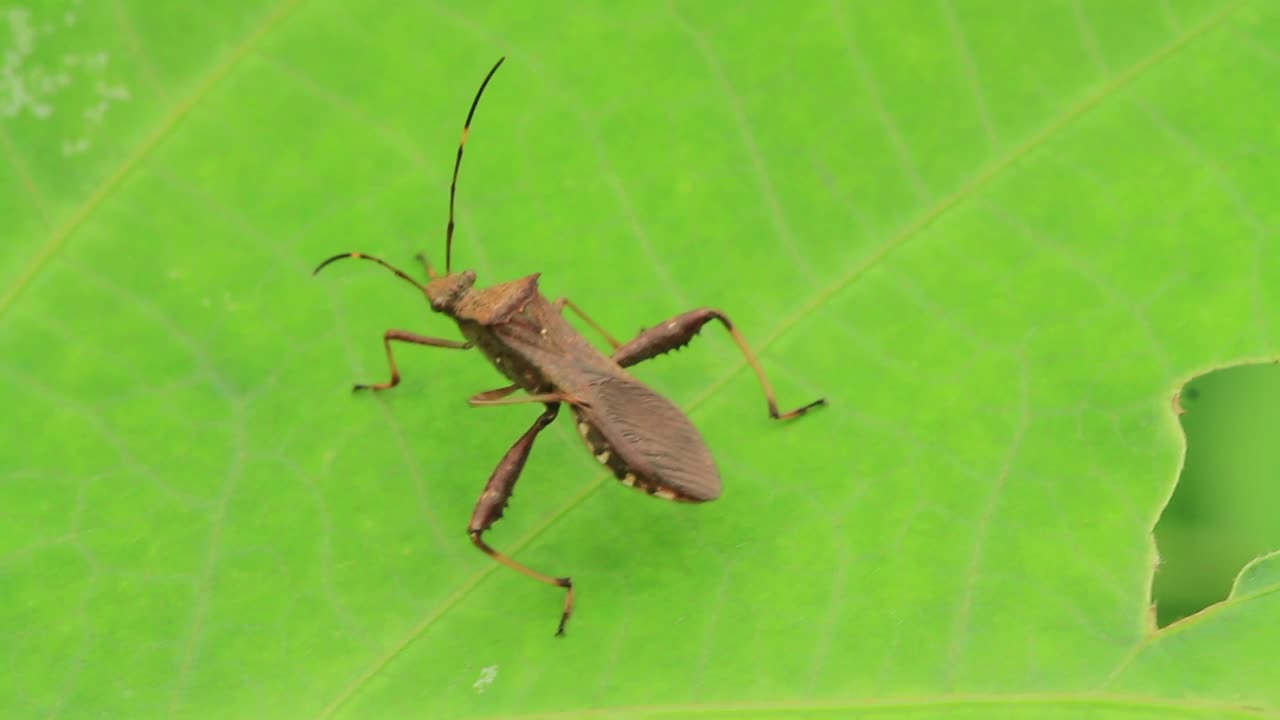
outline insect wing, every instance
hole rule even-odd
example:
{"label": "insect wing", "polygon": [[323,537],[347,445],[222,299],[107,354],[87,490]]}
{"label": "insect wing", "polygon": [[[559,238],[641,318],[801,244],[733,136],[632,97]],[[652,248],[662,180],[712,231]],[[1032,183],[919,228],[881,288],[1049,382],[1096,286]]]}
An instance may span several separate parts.
{"label": "insect wing", "polygon": [[634,471],[661,485],[677,491],[683,499],[699,502],[716,499],[721,493],[721,477],[705,443],[692,423],[673,403],[632,378],[613,376],[594,384],[590,409],[583,414],[592,418],[594,429],[602,435],[616,454]]}

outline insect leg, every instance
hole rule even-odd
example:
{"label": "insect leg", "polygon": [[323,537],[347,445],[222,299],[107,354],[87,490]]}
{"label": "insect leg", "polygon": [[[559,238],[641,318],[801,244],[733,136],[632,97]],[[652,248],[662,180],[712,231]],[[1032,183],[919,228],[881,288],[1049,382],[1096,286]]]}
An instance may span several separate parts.
{"label": "insect leg", "polygon": [[742,335],[722,312],[709,308],[702,308],[681,314],[655,327],[643,331],[636,337],[616,350],[612,357],[620,366],[627,367],[687,345],[707,322],[713,319],[720,321],[728,331],[758,378],[767,400],[770,417],[774,419],[786,419],[800,416],[809,410],[827,402],[822,398],[787,412],[779,412],[774,392],[758,360]]}
{"label": "insect leg", "polygon": [[506,398],[514,390],[515,386],[504,388],[483,392],[473,396],[467,402],[473,406],[511,405],[538,402],[546,404],[563,402],[582,407],[590,407],[589,403],[580,400],[574,397],[558,392],[532,394],[514,398]]}
{"label": "insect leg", "polygon": [[369,389],[374,390],[383,390],[396,386],[400,380],[399,372],[394,359],[391,342],[395,341],[443,348],[464,350],[472,347],[471,343],[428,337],[405,331],[392,329],[384,332],[384,344],[391,375],[389,382],[373,384],[355,384],[352,391]]}
{"label": "insect leg", "polygon": [[505,387],[478,393],[474,395],[470,398],[470,402],[483,404],[506,397],[517,390],[519,386],[514,384]]}
{"label": "insect leg", "polygon": [[557,312],[562,312],[564,307],[568,307],[606,340],[614,350],[617,350],[622,344],[613,337],[600,325],[591,318],[578,306],[566,297],[562,297],[552,302],[553,306]]}
{"label": "insect leg", "polygon": [[491,475],[477,503],[468,528],[468,533],[473,543],[482,551],[498,562],[541,582],[563,588],[566,592],[565,603],[556,634],[562,636],[573,607],[573,590],[570,578],[564,577],[557,578],[536,571],[495,550],[482,539],[482,534],[501,518],[514,487],[529,455],[536,436],[555,419],[559,411],[559,403],[546,403],[546,409],[530,428],[509,449]]}

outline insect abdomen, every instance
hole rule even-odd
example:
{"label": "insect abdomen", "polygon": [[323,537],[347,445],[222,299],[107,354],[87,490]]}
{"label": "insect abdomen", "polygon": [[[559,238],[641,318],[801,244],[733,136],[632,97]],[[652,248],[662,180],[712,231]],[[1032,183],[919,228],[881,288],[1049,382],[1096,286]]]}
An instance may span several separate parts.
{"label": "insect abdomen", "polygon": [[659,498],[679,502],[702,502],[715,497],[697,497],[687,494],[655,477],[628,464],[620,451],[612,444],[575,407],[574,412],[576,426],[588,449],[599,462],[611,471],[615,478],[623,484]]}

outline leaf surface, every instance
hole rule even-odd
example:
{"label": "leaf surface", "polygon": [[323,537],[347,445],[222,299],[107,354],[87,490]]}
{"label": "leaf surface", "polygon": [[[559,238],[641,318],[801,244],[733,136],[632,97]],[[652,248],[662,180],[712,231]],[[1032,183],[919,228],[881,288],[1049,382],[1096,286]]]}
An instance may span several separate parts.
{"label": "leaf surface", "polygon": [[[1,96],[0,394],[10,415],[0,446],[0,635],[11,672],[0,675],[0,715],[19,717],[848,717],[1273,717],[1280,713],[1280,596],[1274,555],[1249,566],[1230,600],[1156,633],[1151,619],[1152,527],[1174,484],[1183,448],[1171,398],[1187,378],[1211,368],[1279,355],[1280,9],[1268,2],[821,4],[366,4],[331,1],[181,4],[46,2],[8,9],[0,22],[7,49]],[[574,577],[579,602],[566,639],[552,638],[561,594],[499,567],[470,547],[462,530],[486,476],[537,413],[534,407],[467,409],[466,396],[504,383],[476,354],[405,347],[396,355],[405,381],[388,394],[351,396],[349,383],[385,379],[384,328],[458,337],[412,290],[371,264],[341,263],[312,279],[311,267],[333,253],[357,249],[413,270],[417,250],[438,261],[457,127],[485,69],[507,54],[477,113],[460,182],[455,262],[491,284],[539,271],[548,297],[568,296],[619,337],[699,305],[723,308],[754,346],[787,408],[826,395],[831,407],[789,425],[769,422],[758,386],[729,338],[710,325],[690,348],[634,369],[690,413],[723,469],[725,496],[701,507],[654,502],[607,479],[563,420],[542,436],[492,544],[536,569]]]}

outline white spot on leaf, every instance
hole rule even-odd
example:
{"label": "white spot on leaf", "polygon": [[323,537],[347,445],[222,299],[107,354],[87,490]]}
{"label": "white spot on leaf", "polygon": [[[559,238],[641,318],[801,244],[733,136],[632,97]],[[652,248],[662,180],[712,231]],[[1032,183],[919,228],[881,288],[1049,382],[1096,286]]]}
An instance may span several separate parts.
{"label": "white spot on leaf", "polygon": [[[74,52],[63,52],[65,47],[78,45],[66,39],[67,28],[79,25],[79,0],[64,3],[36,4],[33,8],[0,6],[0,120],[23,117],[39,120],[60,116],[59,129],[67,134],[53,141],[60,143],[62,157],[69,158],[86,153],[100,137],[112,106],[132,99],[129,86],[121,81],[121,71],[111,68],[111,54],[101,49],[78,49]],[[93,94],[83,92],[86,84],[93,85]]]}
{"label": "white spot on leaf", "polygon": [[116,85],[112,85],[100,80],[95,84],[95,92],[100,96],[107,100],[117,102],[128,100],[131,96],[128,86],[122,84]]}
{"label": "white spot on leaf", "polygon": [[89,140],[83,137],[72,140],[64,140],[62,144],[62,152],[63,156],[68,157],[81,154],[87,151],[90,145]]}
{"label": "white spot on leaf", "polygon": [[478,694],[484,692],[497,679],[499,666],[497,665],[491,665],[481,669],[479,678],[473,684],[473,688]]}

